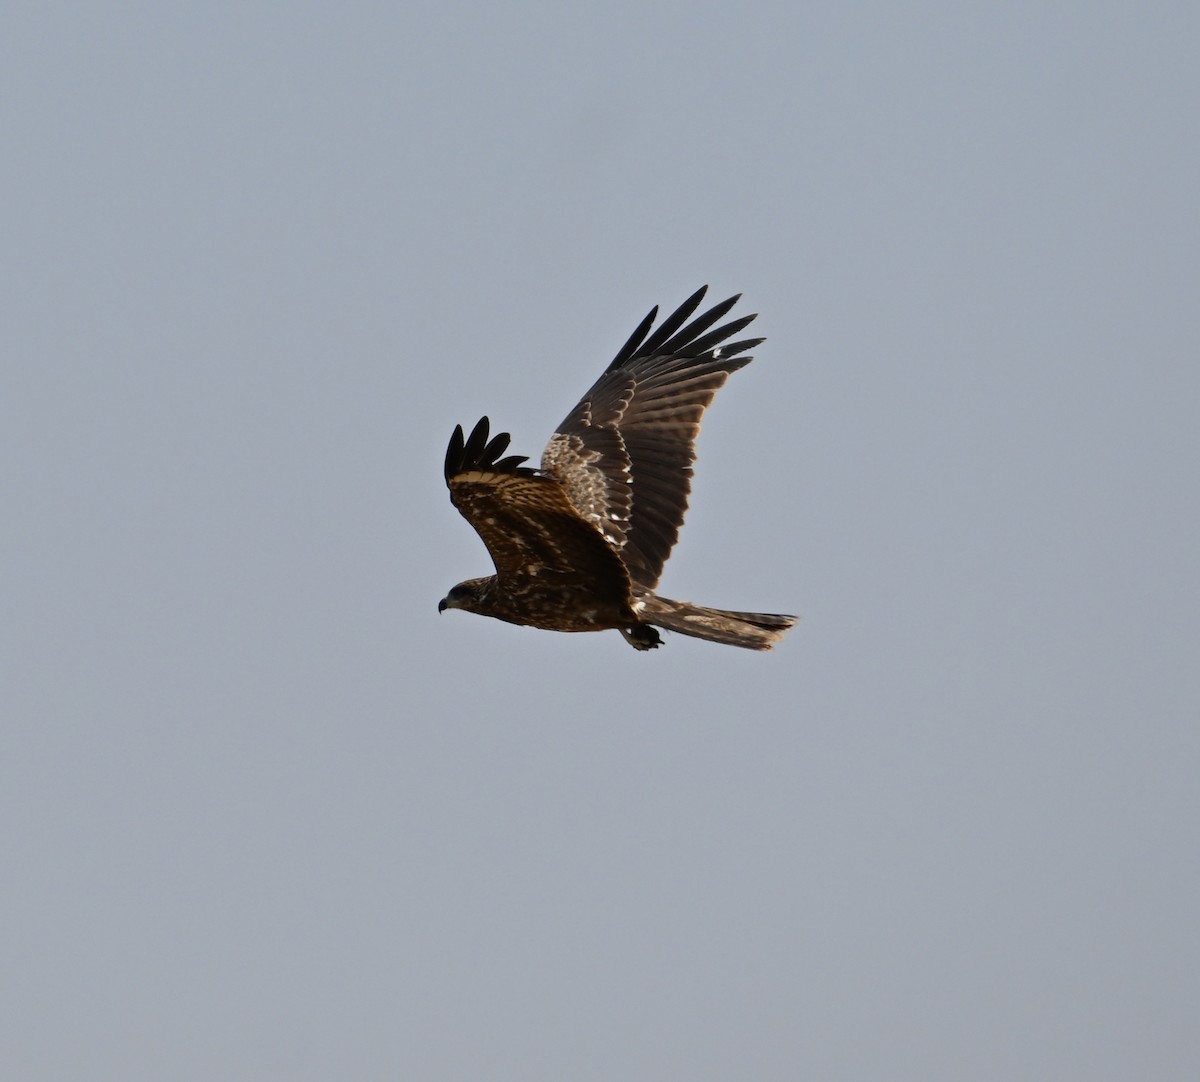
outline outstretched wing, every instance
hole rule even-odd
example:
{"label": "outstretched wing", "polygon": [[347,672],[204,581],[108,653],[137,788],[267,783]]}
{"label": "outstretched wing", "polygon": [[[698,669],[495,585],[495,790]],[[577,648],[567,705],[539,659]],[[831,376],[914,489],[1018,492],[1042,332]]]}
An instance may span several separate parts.
{"label": "outstretched wing", "polygon": [[703,413],[730,374],[753,360],[744,354],[765,339],[758,338],[722,344],[745,328],[756,316],[744,316],[712,329],[735,305],[740,295],[731,297],[688,322],[707,292],[707,285],[696,292],[650,334],[659,309],[652,309],[598,380],[562,422],[548,444],[542,458],[542,471],[558,479],[580,516],[594,524],[619,551],[634,583],[653,589],[677,537],[687,506],[697,437]]}
{"label": "outstretched wing", "polygon": [[595,528],[578,514],[558,480],[522,465],[527,456],[500,457],[510,444],[510,434],[501,432],[489,440],[489,419],[484,416],[466,438],[460,425],[455,428],[447,450],[444,473],[453,503],[482,538],[502,580],[507,576],[557,575],[622,589],[627,597],[630,580],[620,558]]}

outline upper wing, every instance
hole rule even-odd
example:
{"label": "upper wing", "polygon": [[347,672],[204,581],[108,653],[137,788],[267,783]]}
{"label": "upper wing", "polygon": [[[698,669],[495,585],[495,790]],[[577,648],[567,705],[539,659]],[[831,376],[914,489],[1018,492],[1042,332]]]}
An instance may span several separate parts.
{"label": "upper wing", "polygon": [[487,547],[500,576],[562,575],[607,584],[619,583],[627,596],[630,581],[621,559],[591,524],[580,517],[558,481],[523,465],[526,456],[500,457],[511,442],[509,433],[499,433],[489,441],[489,420],[484,416],[466,439],[461,426],[456,426],[448,447],[444,471],[452,502],[477,531]]}
{"label": "upper wing", "polygon": [[676,539],[686,511],[701,416],[729,375],[753,359],[742,354],[765,340],[758,338],[719,345],[745,328],[756,316],[747,315],[711,330],[739,300],[736,294],[687,323],[708,289],[702,286],[650,335],[658,309],[652,309],[598,380],[564,420],[551,439],[542,457],[542,470],[560,479],[572,504],[618,548],[634,582],[653,589]]}

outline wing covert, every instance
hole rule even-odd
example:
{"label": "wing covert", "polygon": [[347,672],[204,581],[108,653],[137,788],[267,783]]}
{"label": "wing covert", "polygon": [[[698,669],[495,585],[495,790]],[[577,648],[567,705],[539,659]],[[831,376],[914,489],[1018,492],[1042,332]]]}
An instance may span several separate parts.
{"label": "wing covert", "polygon": [[461,426],[456,426],[447,450],[444,473],[452,502],[484,541],[500,577],[553,575],[585,579],[621,579],[628,591],[628,575],[620,558],[593,526],[581,518],[558,480],[522,465],[526,456],[501,456],[511,440],[507,432],[489,439],[489,420],[484,416],[466,438]]}

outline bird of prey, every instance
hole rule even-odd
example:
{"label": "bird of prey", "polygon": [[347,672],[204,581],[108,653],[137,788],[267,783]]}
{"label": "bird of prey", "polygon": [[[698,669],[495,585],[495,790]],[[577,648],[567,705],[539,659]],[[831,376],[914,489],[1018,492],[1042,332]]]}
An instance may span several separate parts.
{"label": "bird of prey", "polygon": [[727,343],[756,317],[750,314],[717,326],[739,299],[737,294],[689,321],[708,289],[702,286],[651,333],[659,309],[651,309],[604,372],[551,436],[538,470],[524,465],[528,456],[503,456],[511,440],[507,432],[490,437],[489,419],[483,416],[468,436],[456,425],[446,453],[444,472],[452,502],[483,539],[497,574],[459,582],[439,604],[439,612],[454,607],[520,625],[570,632],[617,629],[636,650],[651,650],[662,643],[657,627],[716,642],[760,650],[770,649],[796,621],[795,616],[714,609],[665,598],[654,592],[685,515],[701,416],[729,375],[752,361],[747,351],[764,341],[761,337]]}

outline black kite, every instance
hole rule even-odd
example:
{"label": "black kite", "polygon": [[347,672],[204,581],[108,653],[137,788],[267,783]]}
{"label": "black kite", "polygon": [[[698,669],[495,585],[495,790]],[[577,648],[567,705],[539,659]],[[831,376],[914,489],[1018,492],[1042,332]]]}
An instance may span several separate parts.
{"label": "black kite", "polygon": [[481,418],[468,438],[456,425],[445,458],[445,477],[454,505],[479,533],[496,565],[496,575],[459,582],[439,604],[439,611],[456,607],[516,624],[561,631],[617,630],[639,651],[662,644],[656,626],[714,642],[767,650],[796,622],[794,616],[719,610],[670,600],[654,592],[685,515],[701,417],[728,375],[752,361],[746,352],[763,341],[760,337],[721,345],[756,318],[744,316],[711,330],[740,299],[735,295],[687,323],[706,293],[704,286],[650,334],[658,308],[648,314],[597,381],[549,439],[538,470],[525,466],[526,456],[502,457],[511,439],[507,432],[489,439],[489,418]]}

